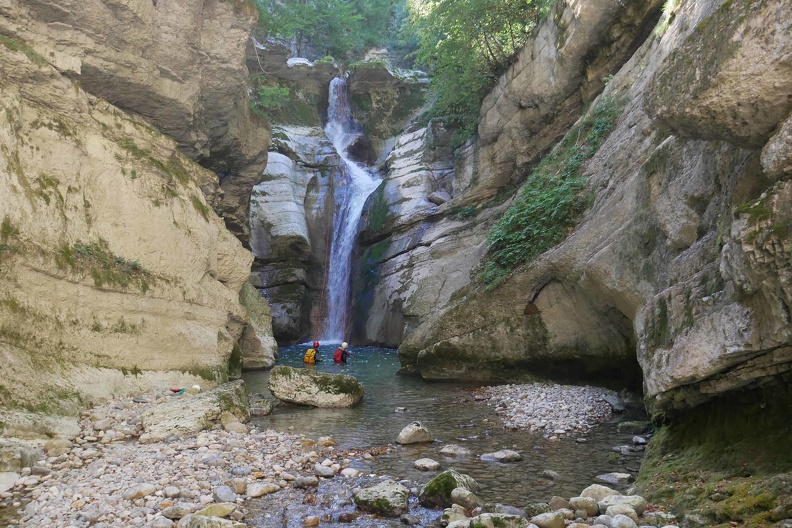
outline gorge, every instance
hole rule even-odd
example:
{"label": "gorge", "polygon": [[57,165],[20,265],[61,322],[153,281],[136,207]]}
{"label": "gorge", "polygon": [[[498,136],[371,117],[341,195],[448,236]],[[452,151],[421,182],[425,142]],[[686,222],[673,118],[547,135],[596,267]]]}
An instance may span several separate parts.
{"label": "gorge", "polygon": [[320,340],[397,348],[402,372],[430,381],[451,380],[498,384],[549,381],[600,385],[639,394],[656,429],[635,488],[660,507],[677,510],[683,526],[788,526],[792,517],[788,439],[792,431],[792,207],[792,4],[787,0],[559,0],[547,5],[526,40],[504,63],[479,105],[473,135],[461,134],[459,123],[435,115],[437,72],[409,69],[400,54],[377,47],[336,59],[324,55],[318,36],[287,40],[254,35],[263,4],[241,0],[68,0],[0,0],[0,433],[15,439],[76,438],[80,414],[96,403],[169,388],[211,387],[277,363],[278,346]]}

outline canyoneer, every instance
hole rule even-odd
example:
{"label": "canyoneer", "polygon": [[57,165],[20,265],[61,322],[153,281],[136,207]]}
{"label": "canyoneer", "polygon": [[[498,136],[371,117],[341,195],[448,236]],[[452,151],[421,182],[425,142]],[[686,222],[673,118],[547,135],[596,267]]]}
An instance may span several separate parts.
{"label": "canyoneer", "polygon": [[336,350],[333,358],[335,363],[346,363],[348,358],[352,355],[350,353],[347,349],[349,344],[343,341],[340,346]]}
{"label": "canyoneer", "polygon": [[305,353],[303,361],[307,364],[314,364],[322,361],[318,355],[318,351],[320,344],[318,341],[314,341],[312,348],[309,348]]}

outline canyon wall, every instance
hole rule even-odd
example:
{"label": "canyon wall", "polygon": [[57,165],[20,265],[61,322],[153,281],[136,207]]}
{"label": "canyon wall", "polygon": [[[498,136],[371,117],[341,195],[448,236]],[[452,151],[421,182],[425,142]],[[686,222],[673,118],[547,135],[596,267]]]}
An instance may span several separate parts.
{"label": "canyon wall", "polygon": [[[244,66],[245,35],[255,19],[232,2],[181,2],[168,17],[158,12],[171,2],[77,3],[70,7],[47,2],[0,2],[0,270],[0,426],[7,435],[68,433],[77,423],[58,416],[74,416],[89,402],[129,392],[171,386],[210,385],[237,373],[243,361],[251,368],[271,367],[276,352],[266,303],[246,285],[253,258],[214,210],[222,212],[227,198],[216,173],[195,163],[191,158],[206,162],[263,164],[261,152],[243,162],[237,154],[256,145],[266,147],[268,135],[249,120],[245,86],[222,77]],[[226,48],[183,42],[184,26],[233,30]],[[183,78],[167,65],[183,67]]]}
{"label": "canyon wall", "polygon": [[576,121],[584,108],[601,91],[608,76],[616,72],[650,34],[658,18],[662,3],[656,0],[623,4],[615,0],[558,2],[482,104],[477,137],[454,152],[451,145],[453,133],[436,124],[418,130],[413,126],[400,137],[385,164],[387,172],[384,184],[371,199],[362,227],[360,267],[354,293],[354,338],[364,342],[396,346],[423,321],[440,313],[472,280],[485,249],[487,231],[506,210],[519,184],[524,180],[531,167]]}
{"label": "canyon wall", "polygon": [[257,12],[246,0],[137,0],[128,2],[92,0],[51,1],[47,0],[4,0],[0,5],[0,33],[24,41],[67,77],[75,80],[87,92],[105,99],[126,112],[138,115],[159,131],[175,139],[183,153],[219,175],[223,192],[215,207],[233,233],[247,245],[248,229],[247,220],[250,189],[259,181],[266,162],[269,133],[265,123],[249,110],[247,88],[247,70],[244,50],[255,24]]}
{"label": "canyon wall", "polygon": [[[652,412],[672,413],[729,392],[785,379],[792,366],[792,327],[789,313],[792,230],[788,184],[791,170],[792,52],[788,1],[769,2],[687,2],[665,13],[655,29],[612,78],[585,117],[568,133],[575,134],[602,107],[618,112],[611,132],[582,168],[593,202],[578,225],[563,242],[519,270],[492,292],[475,283],[457,294],[448,309],[424,322],[399,348],[403,365],[429,378],[507,379],[536,374],[571,375],[641,381]],[[553,126],[537,128],[525,119],[550,104],[562,109],[567,105],[547,86],[510,86],[509,74],[483,105],[478,170],[501,181],[540,151],[543,138],[558,136]],[[540,139],[540,146],[521,145],[518,136]],[[510,118],[497,107],[524,108]],[[541,51],[532,58],[541,62]]]}

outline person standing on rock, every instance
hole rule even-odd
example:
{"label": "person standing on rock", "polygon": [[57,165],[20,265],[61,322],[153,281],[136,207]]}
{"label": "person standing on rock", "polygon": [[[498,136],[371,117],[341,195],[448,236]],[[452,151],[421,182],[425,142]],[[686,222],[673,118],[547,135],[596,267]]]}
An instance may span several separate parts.
{"label": "person standing on rock", "polygon": [[322,361],[318,354],[319,344],[318,340],[313,342],[313,347],[307,350],[304,356],[304,363],[311,365]]}
{"label": "person standing on rock", "polygon": [[348,343],[344,342],[336,350],[334,354],[334,363],[346,363],[348,358],[350,354],[347,349],[348,347]]}

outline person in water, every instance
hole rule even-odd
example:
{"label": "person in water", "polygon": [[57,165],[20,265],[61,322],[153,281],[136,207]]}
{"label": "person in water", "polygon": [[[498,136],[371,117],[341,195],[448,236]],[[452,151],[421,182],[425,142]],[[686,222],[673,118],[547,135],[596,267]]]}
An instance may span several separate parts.
{"label": "person in water", "polygon": [[322,361],[318,354],[319,344],[318,340],[313,342],[313,347],[308,349],[304,356],[304,363],[309,364],[314,364]]}
{"label": "person in water", "polygon": [[348,346],[347,342],[343,342],[336,350],[333,358],[335,363],[346,363],[347,359],[352,354],[347,350]]}

